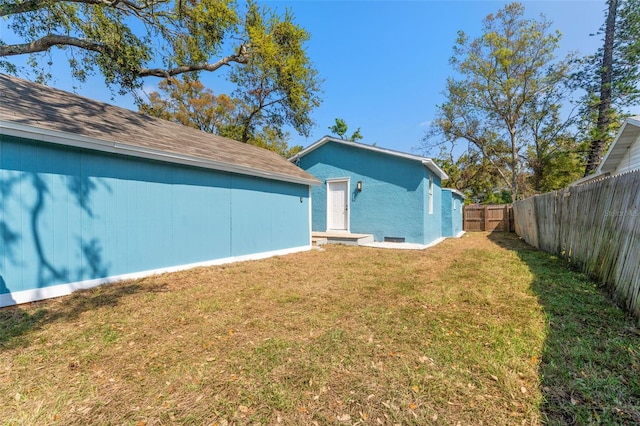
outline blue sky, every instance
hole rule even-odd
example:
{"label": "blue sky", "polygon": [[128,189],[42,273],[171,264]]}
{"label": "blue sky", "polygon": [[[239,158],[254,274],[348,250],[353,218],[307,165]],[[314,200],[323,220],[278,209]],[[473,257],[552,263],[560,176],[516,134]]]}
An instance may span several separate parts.
{"label": "blue sky", "polygon": [[[279,10],[290,9],[295,16],[295,20],[312,35],[307,45],[308,53],[323,80],[322,105],[312,114],[316,124],[309,138],[291,133],[290,145],[307,146],[325,135],[336,117],[344,118],[352,131],[359,127],[366,143],[407,152],[419,153],[420,141],[436,113],[436,105],[442,103],[446,78],[454,73],[448,63],[458,29],[473,37],[481,34],[482,20],[487,14],[496,12],[508,2],[500,1],[339,1],[298,0],[294,1],[262,1],[266,5]],[[537,18],[542,12],[563,35],[559,56],[574,50],[584,55],[594,52],[601,43],[599,36],[589,36],[598,30],[604,20],[605,0],[588,0],[568,1],[523,1],[528,17]],[[113,97],[103,86],[98,76],[74,91],[85,96],[135,109],[132,98]],[[217,94],[229,90],[222,74],[202,75],[203,82]],[[74,84],[66,75],[65,68],[55,68],[56,80],[50,84],[65,90],[73,90]],[[145,88],[152,89],[159,80],[147,78]],[[4,40],[9,39],[6,28],[2,28]]]}
{"label": "blue sky", "polygon": [[[459,29],[472,36],[481,35],[483,17],[498,11],[507,2],[491,1],[295,1],[291,2],[268,2],[275,7],[289,7],[294,13],[299,23],[312,34],[308,52],[325,81],[322,106],[313,114],[317,124],[310,138],[292,135],[292,143],[305,146],[327,134],[336,117],[344,118],[353,131],[359,126],[364,137],[362,142],[407,152],[415,152],[436,113],[436,106],[444,101],[442,94],[447,77],[454,74],[448,62]],[[537,17],[543,12],[563,34],[561,45],[562,55],[570,51],[579,51],[585,54],[593,52],[600,44],[599,37],[588,36],[597,31],[604,19],[604,1],[524,1],[528,17]]]}

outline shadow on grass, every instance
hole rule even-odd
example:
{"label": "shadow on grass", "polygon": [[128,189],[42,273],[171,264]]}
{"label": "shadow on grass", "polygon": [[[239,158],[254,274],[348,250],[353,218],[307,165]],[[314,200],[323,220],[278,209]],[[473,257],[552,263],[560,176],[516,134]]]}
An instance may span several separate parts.
{"label": "shadow on grass", "polygon": [[539,371],[543,397],[541,413],[546,424],[558,425],[575,424],[640,424],[640,333],[637,321],[614,304],[606,292],[584,274],[572,270],[567,262],[551,254],[535,249],[512,233],[491,233],[488,238],[501,247],[514,251],[521,260],[526,263],[533,275],[531,288],[543,309],[547,323],[546,337],[540,362]]}
{"label": "shadow on grass", "polygon": [[45,325],[58,321],[72,320],[78,318],[81,313],[105,307],[116,307],[122,299],[141,291],[152,292],[163,291],[164,285],[142,286],[139,281],[103,285],[89,290],[78,291],[68,296],[39,302],[34,302],[27,305],[20,305],[0,308],[0,351],[20,346],[27,346],[30,341],[28,337],[29,333],[40,328]]}

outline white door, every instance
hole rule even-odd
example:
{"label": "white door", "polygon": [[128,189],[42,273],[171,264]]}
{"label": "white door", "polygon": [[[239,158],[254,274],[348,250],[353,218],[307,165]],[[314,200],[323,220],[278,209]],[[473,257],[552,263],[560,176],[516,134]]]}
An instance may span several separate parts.
{"label": "white door", "polygon": [[349,228],[349,203],[348,191],[349,182],[346,180],[342,181],[331,181],[327,182],[327,231],[343,231],[348,232]]}

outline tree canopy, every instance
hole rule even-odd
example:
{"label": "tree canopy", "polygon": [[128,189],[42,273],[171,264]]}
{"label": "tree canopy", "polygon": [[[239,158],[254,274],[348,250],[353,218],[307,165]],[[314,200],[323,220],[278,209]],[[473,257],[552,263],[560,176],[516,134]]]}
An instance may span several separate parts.
{"label": "tree canopy", "polygon": [[[291,13],[278,16],[265,8],[261,8],[251,1],[241,5],[233,0],[43,0],[0,0],[0,15],[8,20],[8,26],[21,41],[14,44],[0,43],[0,66],[11,73],[16,69],[7,58],[16,55],[31,55],[30,63],[41,79],[47,79],[44,64],[51,58],[40,53],[56,48],[66,49],[69,65],[75,78],[84,82],[88,75],[99,72],[104,75],[106,83],[124,93],[142,87],[142,78],[151,76],[169,78],[182,74],[205,71],[214,72],[228,65],[242,65],[248,68],[262,67],[269,70],[270,86],[252,88],[289,97],[286,101],[287,114],[299,131],[309,125],[308,111],[318,104],[319,79],[302,46],[309,38],[308,33],[294,23]],[[243,82],[242,72],[236,71],[237,84]]]}
{"label": "tree canopy", "polygon": [[627,113],[626,108],[637,105],[640,100],[640,0],[608,0],[604,24],[599,33],[603,34],[603,44],[595,54],[582,58],[577,63],[579,70],[573,76],[575,86],[582,88],[586,93],[581,102],[582,129],[589,144],[589,153],[584,173],[586,175],[593,173],[600,163],[604,152],[610,143]]}
{"label": "tree canopy", "polygon": [[300,146],[289,147],[287,140],[289,135],[274,123],[269,121],[269,117],[259,113],[253,115],[248,126],[246,119],[248,114],[243,101],[224,94],[216,95],[212,90],[207,88],[198,80],[185,74],[181,79],[176,78],[162,81],[159,85],[159,91],[150,93],[148,102],[141,103],[139,108],[142,113],[175,122],[207,132],[231,138],[262,147],[274,151],[287,158],[302,150]]}
{"label": "tree canopy", "polygon": [[[311,113],[320,103],[320,79],[305,50],[305,45],[311,36],[297,24],[289,10],[280,15],[251,1],[240,4],[233,0],[72,0],[68,1],[50,0],[0,0],[0,15],[8,19],[8,26],[23,42],[15,44],[0,43],[0,66],[11,73],[17,71],[8,58],[14,55],[31,55],[30,64],[40,80],[48,80],[43,62],[50,61],[50,56],[42,53],[55,48],[65,49],[73,76],[82,83],[88,76],[100,72],[104,77],[107,85],[121,93],[133,93],[142,112],[196,127],[206,131],[271,148],[285,155],[289,153],[287,127],[307,137],[313,124]],[[204,88],[198,77],[201,72],[216,72],[227,66],[225,76],[235,87],[232,93],[215,95]],[[159,77],[165,80],[146,102],[138,93],[144,77]]]}
{"label": "tree canopy", "polygon": [[[0,47],[0,57],[45,52],[55,47],[69,49],[69,64],[76,78],[82,81],[97,68],[105,77],[108,84],[114,84],[121,89],[126,90],[141,87],[141,77],[150,76],[167,77],[190,71],[214,71],[232,62],[245,63],[248,57],[248,46],[251,40],[243,34],[233,46],[226,47],[224,42],[234,35],[239,34],[241,19],[233,2],[228,0],[175,1],[159,0],[78,0],[65,1],[53,0],[44,1],[33,0],[3,0],[0,4],[0,16],[8,18],[8,27],[24,42],[13,44],[3,43]],[[47,57],[32,56],[34,68]]]}
{"label": "tree canopy", "polygon": [[[475,161],[474,169],[491,174],[496,185],[494,191],[509,190],[513,199],[523,196],[527,184],[529,169],[537,156],[542,157],[559,150],[559,146],[548,146],[558,140],[547,138],[552,133],[549,125],[553,125],[556,133],[564,132],[568,127],[560,122],[557,113],[561,100],[552,94],[563,93],[562,85],[568,74],[568,62],[556,60],[554,53],[559,45],[560,33],[551,29],[551,23],[542,16],[537,20],[524,18],[524,5],[518,3],[510,3],[496,13],[487,16],[483,22],[483,34],[473,40],[460,30],[450,62],[457,76],[448,78],[445,93],[446,101],[439,106],[433,128],[425,137],[425,147],[429,148],[438,142],[459,146],[464,143],[465,161]],[[543,150],[531,148],[544,139],[547,145]],[[463,164],[467,169],[471,164]]]}
{"label": "tree canopy", "polygon": [[329,130],[334,134],[338,135],[341,139],[345,139],[353,141],[357,141],[362,139],[363,137],[360,132],[360,128],[353,132],[351,136],[346,136],[348,129],[348,125],[344,119],[340,118],[335,118],[335,125],[329,126]]}

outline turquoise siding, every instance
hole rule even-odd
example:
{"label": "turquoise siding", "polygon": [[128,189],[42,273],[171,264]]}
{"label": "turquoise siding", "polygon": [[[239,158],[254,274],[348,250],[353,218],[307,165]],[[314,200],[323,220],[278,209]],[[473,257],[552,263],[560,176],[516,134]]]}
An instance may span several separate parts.
{"label": "turquoise siding", "polygon": [[458,194],[448,189],[444,188],[442,190],[442,237],[454,237],[460,234],[463,229],[463,213],[464,199]]}
{"label": "turquoise siding", "polygon": [[310,246],[309,186],[228,173],[73,149],[4,136],[0,136],[0,295],[75,282],[240,256]]}
{"label": "turquoise siding", "polygon": [[[424,224],[425,245],[442,237],[442,221],[441,210],[442,200],[441,179],[434,174],[432,174],[433,182],[433,197],[434,199],[432,213],[429,212],[428,197],[429,176],[427,175],[425,179],[425,198],[427,201],[425,205]],[[429,171],[425,168],[428,173],[433,173]]]}
{"label": "turquoise siding", "polygon": [[[428,214],[428,185],[430,172],[421,162],[363,149],[329,142],[300,157],[298,165],[321,181],[322,185],[312,188],[312,230],[317,231],[325,231],[327,227],[327,179],[342,178],[350,178],[350,232],[373,234],[376,241],[381,241],[386,237],[402,237],[407,242],[427,244],[440,237],[441,228],[440,211],[440,179],[434,175],[434,214]],[[356,184],[359,180],[363,182],[363,188],[361,192],[356,191]]]}

